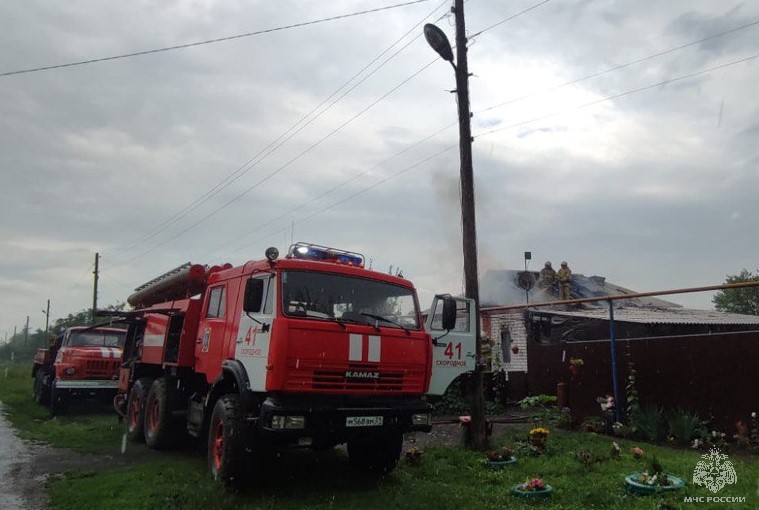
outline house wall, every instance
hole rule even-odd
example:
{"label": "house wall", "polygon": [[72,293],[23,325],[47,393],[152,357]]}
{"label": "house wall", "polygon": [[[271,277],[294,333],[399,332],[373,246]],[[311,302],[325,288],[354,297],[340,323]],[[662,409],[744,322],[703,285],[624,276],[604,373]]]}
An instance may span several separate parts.
{"label": "house wall", "polygon": [[[527,395],[527,370],[528,366],[527,351],[527,334],[523,312],[512,313],[490,314],[484,315],[482,321],[488,336],[492,342],[492,372],[503,372],[507,382],[507,398],[511,400],[518,400]],[[508,332],[507,341],[510,337],[510,341],[502,345],[503,331]],[[518,352],[514,353],[511,347],[516,347]]]}
{"label": "house wall", "polygon": [[[634,364],[637,374],[637,388],[641,404],[654,404],[667,410],[681,408],[698,413],[703,419],[712,418],[711,426],[730,434],[734,433],[734,423],[740,419],[747,423],[751,411],[759,411],[759,403],[754,392],[759,378],[756,366],[759,355],[759,331],[643,338],[617,341],[618,385],[621,401],[620,411],[626,407],[625,390],[630,363]],[[555,394],[558,382],[567,382],[569,405],[577,421],[588,415],[599,416],[601,410],[595,398],[613,393],[610,344],[608,340],[548,344],[530,343],[527,353],[529,367],[528,384],[530,394]],[[581,358],[584,364],[574,376],[569,371],[570,358]]]}

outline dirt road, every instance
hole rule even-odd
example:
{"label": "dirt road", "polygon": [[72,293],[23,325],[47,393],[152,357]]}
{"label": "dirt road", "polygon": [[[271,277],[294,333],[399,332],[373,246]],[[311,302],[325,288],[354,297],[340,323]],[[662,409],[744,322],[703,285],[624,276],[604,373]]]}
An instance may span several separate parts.
{"label": "dirt road", "polygon": [[113,465],[114,461],[121,461],[120,456],[110,455],[79,454],[71,451],[53,448],[44,444],[21,440],[16,436],[13,428],[3,414],[2,402],[0,405],[0,510],[46,510],[48,502],[44,486],[47,478],[73,470],[85,468],[92,469]]}

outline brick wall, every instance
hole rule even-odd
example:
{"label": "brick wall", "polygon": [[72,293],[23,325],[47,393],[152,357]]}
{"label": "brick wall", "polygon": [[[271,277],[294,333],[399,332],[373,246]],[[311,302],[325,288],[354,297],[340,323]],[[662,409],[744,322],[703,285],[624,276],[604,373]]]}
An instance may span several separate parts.
{"label": "brick wall", "polygon": [[[489,314],[490,330],[486,332],[494,342],[493,349],[493,371],[505,371],[508,378],[508,372],[518,371],[527,372],[527,334],[523,312],[511,313]],[[502,331],[508,331],[511,339],[511,344],[507,346],[501,346]],[[507,356],[511,356],[509,361],[504,360],[504,347],[505,347]],[[518,350],[517,354],[511,351],[511,346],[516,346]]]}

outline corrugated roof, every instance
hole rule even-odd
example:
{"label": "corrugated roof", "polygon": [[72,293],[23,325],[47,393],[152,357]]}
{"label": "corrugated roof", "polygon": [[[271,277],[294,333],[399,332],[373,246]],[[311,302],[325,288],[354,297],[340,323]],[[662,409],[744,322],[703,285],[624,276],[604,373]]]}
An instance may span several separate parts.
{"label": "corrugated roof", "polygon": [[[614,321],[651,324],[677,324],[712,325],[759,325],[759,316],[736,314],[715,311],[678,308],[659,309],[634,307],[622,307],[614,309]],[[548,310],[539,310],[538,313],[542,313],[559,316],[588,318],[605,320],[609,320],[609,313],[608,309],[593,309],[578,311]]]}

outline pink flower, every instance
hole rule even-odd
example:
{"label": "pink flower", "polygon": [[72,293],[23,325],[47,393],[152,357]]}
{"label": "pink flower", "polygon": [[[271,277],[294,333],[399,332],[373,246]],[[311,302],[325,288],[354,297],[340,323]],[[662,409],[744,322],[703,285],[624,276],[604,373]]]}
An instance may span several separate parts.
{"label": "pink flower", "polygon": [[545,485],[541,478],[534,478],[530,479],[523,484],[524,490],[535,491],[541,491],[545,489]]}
{"label": "pink flower", "polygon": [[645,453],[641,448],[637,447],[633,447],[632,449],[631,447],[631,452],[632,456],[636,459],[639,459],[643,457]]}

